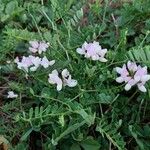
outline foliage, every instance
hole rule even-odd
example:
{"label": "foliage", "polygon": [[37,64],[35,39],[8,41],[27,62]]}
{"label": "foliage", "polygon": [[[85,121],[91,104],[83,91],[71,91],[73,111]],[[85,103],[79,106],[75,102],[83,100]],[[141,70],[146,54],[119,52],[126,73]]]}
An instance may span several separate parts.
{"label": "foliage", "polygon": [[[147,85],[148,92],[143,94],[135,88],[128,92],[124,92],[123,85],[115,83],[116,74],[114,70],[115,66],[120,66],[128,60],[134,61],[144,66],[147,65],[149,71],[150,65],[150,33],[150,4],[149,0],[115,0],[111,1],[107,0],[102,1],[98,0],[93,1],[87,0],[79,1],[75,0],[0,0],[0,96],[0,135],[6,139],[8,145],[11,150],[43,149],[48,150],[106,150],[110,149],[127,150],[150,150],[150,127],[149,123],[150,105],[149,107],[150,92],[149,85]],[[43,70],[39,69],[35,72],[29,72],[28,76],[22,71],[17,68],[14,62],[15,56],[29,55],[29,41],[34,39],[39,40],[44,40],[50,43],[50,47],[45,55],[51,59],[55,59],[57,63],[52,67]],[[82,45],[84,41],[91,42],[94,40],[100,42],[101,46],[108,49],[107,57],[108,63],[102,63],[83,58],[75,50]],[[60,71],[65,68],[68,68],[74,78],[78,80],[78,85],[73,88],[65,87],[62,91],[58,92],[53,85],[50,85],[47,80],[49,73],[56,68]],[[7,99],[7,92],[11,90],[15,91],[19,95],[17,99]]]}

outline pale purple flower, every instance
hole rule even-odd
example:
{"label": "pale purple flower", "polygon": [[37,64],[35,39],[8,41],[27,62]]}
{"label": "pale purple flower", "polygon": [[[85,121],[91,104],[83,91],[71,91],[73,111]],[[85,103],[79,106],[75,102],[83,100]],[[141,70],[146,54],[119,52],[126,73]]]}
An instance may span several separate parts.
{"label": "pale purple flower", "polygon": [[72,79],[72,78],[68,70],[66,69],[65,68],[62,72],[62,76],[64,85],[65,87],[66,85],[70,87],[75,87],[77,84],[77,80]]}
{"label": "pale purple flower", "polygon": [[59,79],[58,72],[57,70],[53,70],[51,74],[49,74],[49,79],[48,80],[50,84],[56,84],[57,86],[57,91],[60,91],[62,89],[63,83],[61,79],[60,77]]}
{"label": "pale purple flower", "polygon": [[55,60],[49,61],[46,56],[44,56],[41,61],[41,65],[45,68],[49,68],[48,67],[53,65],[55,62]]}
{"label": "pale purple flower", "polygon": [[32,63],[31,66],[30,71],[36,71],[37,69],[41,64],[41,57],[40,59],[37,55],[37,57],[33,56],[30,55],[29,57]]}
{"label": "pale purple flower", "polygon": [[17,98],[18,96],[18,94],[15,94],[13,91],[9,91],[7,97],[8,98]]}
{"label": "pale purple flower", "polygon": [[48,80],[50,84],[56,84],[57,86],[57,91],[59,91],[63,88],[61,87],[64,86],[75,87],[77,85],[77,81],[71,78],[71,76],[68,70],[66,69],[64,69],[61,73],[60,78],[58,72],[59,71],[55,70],[51,72],[53,73],[49,74],[49,79]]}
{"label": "pale purple flower", "polygon": [[102,62],[106,62],[107,60],[108,59],[104,58],[106,53],[107,53],[107,49],[102,49],[102,48],[99,44],[99,42],[94,41],[93,43],[89,43],[85,42],[82,46],[82,48],[77,48],[76,52],[77,50],[77,54],[78,53],[85,56],[87,58],[91,58],[93,60],[98,60]]}
{"label": "pale purple flower", "polygon": [[16,61],[14,62],[18,64],[17,65],[18,69],[22,69],[26,71],[27,72],[28,72],[28,68],[32,65],[32,62],[30,58],[28,57],[23,56],[20,62],[18,57],[15,57],[17,58],[13,61]]}
{"label": "pale purple flower", "polygon": [[30,41],[29,43],[30,45],[29,50],[33,53],[39,52],[37,53],[41,54],[42,52],[46,52],[47,48],[49,47],[49,43],[47,43],[44,41],[39,41],[41,42],[35,41]]}
{"label": "pale purple flower", "polygon": [[116,71],[119,75],[120,73],[120,77],[117,77],[116,80],[119,84],[120,83],[125,82],[126,83],[125,88],[126,91],[130,90],[132,86],[137,85],[139,90],[143,92],[146,92],[147,91],[144,85],[145,85],[145,84],[149,79],[150,81],[150,75],[147,74],[147,67],[143,67],[143,68],[139,65],[138,67],[137,64],[133,62],[128,61],[126,66],[126,64],[124,64],[122,68],[118,67],[116,67]]}

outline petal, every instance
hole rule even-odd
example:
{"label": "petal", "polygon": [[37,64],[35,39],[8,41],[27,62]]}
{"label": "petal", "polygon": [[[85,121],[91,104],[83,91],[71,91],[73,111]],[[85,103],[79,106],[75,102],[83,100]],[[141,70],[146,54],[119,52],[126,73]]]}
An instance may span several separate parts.
{"label": "petal", "polygon": [[36,66],[34,66],[30,68],[30,71],[34,71],[33,72],[37,70],[38,67]]}
{"label": "petal", "polygon": [[99,60],[99,61],[103,62],[107,62],[108,60],[104,58],[100,57]]}
{"label": "petal", "polygon": [[141,78],[140,76],[136,76],[135,74],[134,79],[136,82],[139,82]]}
{"label": "petal", "polygon": [[121,74],[122,72],[122,68],[118,67],[115,68],[115,69],[117,73]]}
{"label": "petal", "polygon": [[41,65],[45,68],[48,68],[49,66],[49,61],[46,56],[44,56],[41,61]]}
{"label": "petal", "polygon": [[52,75],[53,74],[58,76],[58,71],[56,69],[52,71]]}
{"label": "petal", "polygon": [[50,67],[51,66],[55,64],[55,60],[53,60],[49,62]]}
{"label": "petal", "polygon": [[80,48],[78,48],[77,47],[76,52],[82,55],[86,54],[85,53],[85,50]]}
{"label": "petal", "polygon": [[77,84],[77,80],[72,80],[74,79],[67,81],[67,85],[70,87],[75,87]]}
{"label": "petal", "polygon": [[57,91],[60,91],[62,88],[62,84],[57,84]]}
{"label": "petal", "polygon": [[141,81],[144,82],[148,81],[149,79],[150,81],[150,75],[145,75],[141,77]]}
{"label": "petal", "polygon": [[120,83],[124,82],[124,79],[122,77],[118,77],[117,79],[116,77],[116,82]]}
{"label": "petal", "polygon": [[30,47],[29,46],[29,50],[33,53],[36,53],[38,50],[34,48]]}
{"label": "petal", "polygon": [[29,43],[33,48],[37,49],[39,47],[39,43],[36,41],[29,41]]}
{"label": "petal", "polygon": [[125,90],[128,91],[131,89],[131,85],[130,84],[126,84],[125,86]]}
{"label": "petal", "polygon": [[138,85],[138,89],[142,92],[146,92],[147,90],[144,85]]}
{"label": "petal", "polygon": [[65,78],[69,76],[70,76],[70,74],[68,70],[66,69],[64,69],[61,74],[62,74],[62,77]]}

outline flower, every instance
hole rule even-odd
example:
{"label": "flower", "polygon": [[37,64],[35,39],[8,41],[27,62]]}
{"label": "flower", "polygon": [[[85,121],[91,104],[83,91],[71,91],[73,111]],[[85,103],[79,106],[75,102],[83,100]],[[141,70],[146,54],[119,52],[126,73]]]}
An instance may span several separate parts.
{"label": "flower", "polygon": [[32,53],[34,53],[38,52],[40,55],[42,52],[46,52],[47,48],[49,47],[49,43],[47,43],[44,41],[39,41],[41,42],[35,41],[29,41],[30,46],[29,49]]}
{"label": "flower", "polygon": [[46,56],[44,56],[41,61],[41,65],[45,68],[49,68],[48,67],[53,65],[55,62],[55,60],[49,61]]}
{"label": "flower", "polygon": [[53,70],[51,74],[49,74],[49,76],[48,80],[50,84],[56,84],[57,86],[57,91],[60,91],[61,90],[63,86],[75,87],[77,85],[77,81],[71,78],[71,76],[68,70],[66,69],[64,69],[61,73],[60,75],[62,76],[60,78],[57,70]]}
{"label": "flower", "polygon": [[102,48],[99,44],[99,42],[94,41],[93,43],[89,43],[85,42],[84,43],[82,46],[82,48],[77,48],[76,52],[77,50],[77,54],[78,53],[85,56],[87,58],[91,58],[93,60],[98,60],[102,62],[106,62],[108,60],[105,58],[104,57],[107,52],[107,49],[102,49]]}
{"label": "flower", "polygon": [[75,87],[77,84],[77,80],[72,79],[70,74],[68,70],[66,69],[64,69],[61,74],[62,74],[62,75],[64,86],[66,86],[66,85],[70,87]]}
{"label": "flower", "polygon": [[61,79],[60,79],[58,75],[58,71],[57,70],[53,70],[51,74],[49,74],[49,79],[48,80],[50,84],[56,84],[57,86],[57,91],[60,91],[62,88],[63,83]]}
{"label": "flower", "polygon": [[146,92],[147,91],[144,85],[145,85],[145,84],[149,79],[150,81],[150,75],[147,74],[147,68],[146,66],[142,68],[139,64],[137,67],[137,64],[133,62],[129,61],[128,60],[127,64],[124,64],[122,68],[118,67],[116,67],[116,71],[119,75],[120,73],[120,75],[121,76],[116,78],[116,82],[121,83],[125,82],[126,83],[125,88],[126,91],[130,90],[132,86],[137,85],[139,90],[143,92]]}
{"label": "flower", "polygon": [[40,59],[37,55],[37,57],[30,55],[29,57],[32,63],[31,65],[32,67],[31,66],[30,71],[36,71],[37,69],[41,64],[41,57]]}
{"label": "flower", "polygon": [[18,94],[14,94],[14,92],[13,91],[9,91],[7,97],[8,98],[17,98],[18,96]]}
{"label": "flower", "polygon": [[26,71],[27,73],[30,69],[30,71],[35,71],[37,70],[39,66],[43,66],[44,68],[48,68],[48,67],[53,65],[55,62],[55,60],[49,61],[45,55],[43,58],[41,58],[37,56],[28,55],[30,56],[26,57],[24,55],[20,61],[19,62],[19,58],[17,56],[15,60],[14,59],[15,64],[16,62],[18,66],[16,66],[20,69],[22,69]]}
{"label": "flower", "polygon": [[26,71],[27,72],[28,72],[28,68],[32,65],[32,61],[31,61],[30,57],[27,57],[23,56],[21,61],[20,62],[18,57],[15,57],[17,58],[13,61],[16,63],[17,63],[17,65],[18,69],[22,69]]}

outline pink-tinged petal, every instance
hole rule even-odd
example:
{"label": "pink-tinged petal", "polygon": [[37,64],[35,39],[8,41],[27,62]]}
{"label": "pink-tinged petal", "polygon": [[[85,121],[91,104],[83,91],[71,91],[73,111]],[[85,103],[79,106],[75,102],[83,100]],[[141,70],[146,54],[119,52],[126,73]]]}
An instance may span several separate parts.
{"label": "pink-tinged petal", "polygon": [[45,68],[48,68],[50,64],[50,63],[46,56],[44,56],[41,61],[41,65]]}
{"label": "pink-tinged petal", "polygon": [[123,77],[125,82],[129,82],[131,79],[131,77],[130,76],[126,76],[124,77]]}
{"label": "pink-tinged petal", "polygon": [[134,76],[134,80],[137,82],[139,82],[141,78],[140,76]]}
{"label": "pink-tinged petal", "polygon": [[39,43],[36,41],[30,41],[29,44],[35,49],[37,49],[39,47]]}
{"label": "pink-tinged petal", "polygon": [[76,52],[77,50],[77,54],[78,53],[82,55],[86,54],[85,53],[85,50],[80,48],[77,48]]}
{"label": "pink-tinged petal", "polygon": [[125,90],[128,91],[131,89],[131,85],[130,84],[126,84],[125,86]]}
{"label": "pink-tinged petal", "polygon": [[31,47],[30,48],[29,46],[29,50],[33,53],[35,53],[39,50]]}
{"label": "pink-tinged petal", "polygon": [[108,60],[104,58],[100,57],[99,60],[101,62],[107,62]]}
{"label": "pink-tinged petal", "polygon": [[129,70],[134,72],[137,71],[138,67],[137,67],[136,63],[129,61],[127,62],[127,66]]}
{"label": "pink-tinged petal", "polygon": [[122,68],[118,67],[115,68],[115,69],[118,74],[122,74]]}
{"label": "pink-tinged petal", "polygon": [[69,87],[75,87],[77,84],[77,80],[72,79],[68,81],[67,84]]}
{"label": "pink-tinged petal", "polygon": [[38,49],[39,54],[41,54],[41,53],[46,51],[49,46],[49,44],[44,42],[40,42]]}
{"label": "pink-tinged petal", "polygon": [[127,83],[130,84],[132,86],[134,86],[137,82],[133,79],[132,79]]}
{"label": "pink-tinged petal", "polygon": [[138,83],[138,89],[142,92],[146,92],[147,90],[144,85],[139,85]]}
{"label": "pink-tinged petal", "polygon": [[142,83],[143,82],[147,82],[146,81],[150,80],[150,75],[143,75],[141,78]]}
{"label": "pink-tinged petal", "polygon": [[124,82],[124,79],[122,77],[118,77],[117,79],[116,77],[116,82],[120,83]]}

